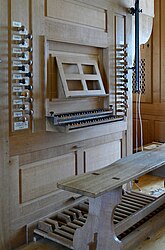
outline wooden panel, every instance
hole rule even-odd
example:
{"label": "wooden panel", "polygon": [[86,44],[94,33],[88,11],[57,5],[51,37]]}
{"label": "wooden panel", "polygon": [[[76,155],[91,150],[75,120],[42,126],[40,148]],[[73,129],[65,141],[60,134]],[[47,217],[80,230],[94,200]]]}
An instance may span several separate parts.
{"label": "wooden panel", "polygon": [[147,102],[144,106],[143,102],[141,106],[142,113],[143,113],[147,115],[154,116],[161,116],[163,120],[164,115],[163,117],[163,115],[165,111],[165,103],[154,103],[151,105],[152,104],[147,104]]}
{"label": "wooden panel", "polygon": [[9,181],[10,183],[9,174],[9,153],[8,132],[9,128],[8,123],[9,122],[8,117],[8,25],[8,1],[0,0],[0,4],[1,8],[0,15],[0,101],[0,158],[0,191],[1,189],[0,199],[0,249],[3,250],[9,249],[10,235],[10,216],[9,209],[10,211],[9,198]]}
{"label": "wooden panel", "polygon": [[100,8],[96,8],[92,6],[83,4],[79,3],[81,2],[58,0],[47,0],[47,11],[46,16],[50,17],[71,22],[78,24],[90,26],[100,29],[105,30],[106,28],[106,11]]}
{"label": "wooden panel", "polygon": [[63,99],[55,99],[51,101],[46,100],[46,112],[49,116],[50,113],[48,112],[52,111],[56,111],[56,113],[70,112],[79,111],[89,110],[96,109],[105,108],[105,102],[104,104],[105,99],[100,97],[92,97],[89,99],[88,97],[80,98],[77,97],[76,100],[72,98],[68,98],[67,100]]}
{"label": "wooden panel", "polygon": [[164,142],[165,142],[165,121],[155,121],[154,124],[154,135],[155,141]]}
{"label": "wooden panel", "polygon": [[13,157],[10,157],[10,190],[12,190],[12,195],[10,199],[10,203],[13,205],[10,208],[10,217],[11,221],[19,216],[19,157],[17,156]]}
{"label": "wooden panel", "polygon": [[75,174],[75,159],[74,154],[69,154],[62,156],[30,164],[25,165],[21,167],[20,172],[20,187],[21,185],[20,194],[20,198],[21,202],[25,202],[36,198],[47,194],[53,192],[57,190],[56,184],[57,182],[58,181],[64,177],[67,177]]}
{"label": "wooden panel", "polygon": [[29,30],[29,1],[27,0],[12,0],[11,3],[11,9],[12,13],[10,14],[12,14],[11,19],[12,17],[12,21],[19,21],[24,25],[26,26],[27,30]]}
{"label": "wooden panel", "polygon": [[65,42],[69,43],[85,45],[93,46],[98,47],[104,47],[104,48],[108,46],[108,34],[105,32],[99,29],[91,29],[90,27],[86,26],[74,25],[71,23],[56,22],[56,23],[51,19],[49,20],[45,20],[45,35],[48,39],[48,40]]}
{"label": "wooden panel", "polygon": [[8,144],[6,139],[5,138],[3,139],[0,138],[0,190],[1,188],[0,202],[1,206],[0,207],[0,222],[1,220],[0,227],[0,249],[2,250],[6,250],[9,245],[10,230],[9,225],[10,227],[9,214],[10,207],[9,200],[9,177],[8,179],[9,174],[9,170],[8,166],[9,162],[8,157]]}
{"label": "wooden panel", "polygon": [[32,22],[33,40],[33,97],[35,101],[33,107],[34,111],[33,128],[36,132],[45,130],[44,116],[45,114],[44,105],[45,91],[44,87],[45,79],[45,70],[44,51],[45,51],[43,39],[44,29],[45,29],[43,17],[44,15],[44,1],[42,0],[38,0],[36,1],[30,1],[32,5],[31,6],[31,11],[30,13]]}
{"label": "wooden panel", "polygon": [[[144,140],[144,143],[150,143],[154,140],[155,141],[163,141],[163,143],[165,139],[164,132],[164,123],[165,117],[164,119],[165,109],[165,81],[164,72],[165,66],[164,61],[165,51],[164,49],[165,45],[164,24],[165,14],[164,16],[165,2],[162,0],[155,0],[155,15],[153,29],[152,37],[143,48],[143,54],[148,58],[145,64],[146,64],[147,69],[145,73],[146,83],[146,93],[144,97],[142,95],[142,101],[146,101],[141,103],[141,108],[142,118],[147,117],[149,126],[147,130],[144,128],[147,134],[151,134],[150,135],[147,140],[148,141]],[[135,106],[134,111],[135,113]],[[145,133],[144,136],[145,138]]]}
{"label": "wooden panel", "polygon": [[1,1],[1,11],[4,7],[4,11],[0,12],[2,13],[0,16],[0,31],[1,29],[0,36],[0,95],[1,93],[0,98],[1,99],[0,106],[0,138],[3,138],[7,136],[8,134],[8,117],[9,113],[8,108],[8,60],[7,56],[8,52],[8,32],[7,23],[8,21],[7,16],[8,18],[7,9],[7,3],[2,0]]}
{"label": "wooden panel", "polygon": [[101,58],[102,49],[94,46],[85,46],[74,43],[74,44],[62,42],[55,41],[51,40],[47,40],[48,45],[48,49],[50,53],[50,54],[54,52],[54,53],[61,52],[61,54],[63,53],[82,54],[80,55],[85,54],[89,55],[98,56],[98,54]]}
{"label": "wooden panel", "polygon": [[19,143],[25,141],[25,136],[23,135],[18,136],[20,137],[13,137],[11,138],[10,151],[12,156],[17,155],[34,152],[34,155],[40,155],[39,151],[45,149],[66,144],[73,143],[77,144],[80,141],[84,141],[86,140],[103,136],[108,136],[112,137],[116,134],[114,133],[119,133],[126,130],[127,128],[127,124],[124,120],[119,122],[112,122],[112,123],[99,126],[97,126],[94,128],[92,127],[84,129],[84,131],[76,131],[73,133],[67,133],[69,134],[61,133],[38,133],[30,135],[29,135],[28,139],[28,143],[26,143],[26,147],[23,147],[21,143]]}
{"label": "wooden panel", "polygon": [[157,103],[160,102],[161,88],[161,74],[160,70],[154,70],[156,69],[160,69],[161,65],[160,56],[161,53],[160,48],[161,32],[160,17],[160,12],[161,10],[160,5],[160,1],[156,0],[155,3],[155,13],[153,30],[152,39],[152,47],[153,45],[152,52],[152,66],[153,84],[153,103]]}
{"label": "wooden panel", "polygon": [[[150,120],[144,119],[142,121],[143,139],[143,143],[144,145],[150,143],[151,140],[152,142],[152,122]],[[133,119],[133,137],[134,149],[136,146],[136,119]],[[142,146],[141,145],[141,141],[140,128],[140,124],[138,121],[138,147]]]}
{"label": "wooden panel", "polygon": [[165,65],[164,61],[165,55],[165,35],[164,30],[165,16],[164,12],[165,8],[165,1],[161,0],[160,1],[160,8],[161,6],[160,13],[161,33],[161,39],[160,43],[161,53],[161,58],[160,56],[161,63],[160,67],[161,71],[161,102],[165,102],[165,73],[164,75],[165,69]]}
{"label": "wooden panel", "polygon": [[96,147],[89,148],[85,150],[85,168],[86,172],[95,170],[101,168],[102,168],[114,162],[120,158],[121,156],[121,142],[119,141],[116,141],[109,143],[96,146]]}
{"label": "wooden panel", "polygon": [[115,27],[116,25],[115,30],[116,32],[115,37],[116,41],[116,45],[123,44],[125,44],[125,34],[126,36],[125,31],[125,17],[121,15],[116,15],[115,18]]}

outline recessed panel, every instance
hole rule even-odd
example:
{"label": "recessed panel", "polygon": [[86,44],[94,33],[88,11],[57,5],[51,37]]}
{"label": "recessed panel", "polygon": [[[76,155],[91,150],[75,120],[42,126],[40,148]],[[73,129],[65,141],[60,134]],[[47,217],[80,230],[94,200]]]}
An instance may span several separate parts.
{"label": "recessed panel", "polygon": [[42,161],[39,161],[35,163],[24,165],[21,167],[20,172],[20,201],[21,203],[41,197],[41,196],[49,194],[57,190],[57,182],[60,180],[75,174],[75,157],[74,153],[70,153],[72,154],[68,154],[50,159]]}
{"label": "recessed panel", "polygon": [[119,139],[118,141],[116,141],[100,145],[98,145],[98,146],[86,149],[84,153],[85,153],[85,170],[86,172],[91,171],[93,171],[111,164],[117,160],[121,158],[121,143]]}
{"label": "recessed panel", "polygon": [[106,14],[107,16],[106,10],[99,8],[95,8],[95,7],[88,4],[83,4],[77,1],[73,1],[55,0],[47,0],[47,6],[46,4],[47,9],[46,14],[49,17],[58,19],[73,23],[89,26],[103,30],[106,30]]}
{"label": "recessed panel", "polygon": [[154,122],[154,140],[160,142],[165,142],[165,121],[158,121],[158,120]]}

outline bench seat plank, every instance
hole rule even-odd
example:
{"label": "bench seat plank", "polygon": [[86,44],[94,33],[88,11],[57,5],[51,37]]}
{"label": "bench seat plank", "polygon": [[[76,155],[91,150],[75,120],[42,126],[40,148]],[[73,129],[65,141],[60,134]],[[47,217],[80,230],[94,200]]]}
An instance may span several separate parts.
{"label": "bench seat plank", "polygon": [[151,151],[147,151],[139,152],[135,154],[125,157],[117,161],[110,165],[96,171],[89,172],[81,175],[77,176],[70,177],[62,181],[58,182],[57,186],[61,189],[81,194],[82,195],[95,198],[101,195],[119,187],[120,186],[149,172],[165,165],[165,145],[163,145]]}

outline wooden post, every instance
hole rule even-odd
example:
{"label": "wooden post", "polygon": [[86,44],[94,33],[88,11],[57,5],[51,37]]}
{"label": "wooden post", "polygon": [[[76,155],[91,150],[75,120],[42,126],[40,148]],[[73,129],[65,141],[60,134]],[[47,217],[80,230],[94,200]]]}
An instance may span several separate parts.
{"label": "wooden post", "polygon": [[122,195],[122,188],[120,187],[115,189],[96,198],[89,198],[89,212],[87,220],[83,227],[76,230],[73,240],[73,246],[75,250],[110,250],[108,249],[118,250],[122,249],[122,244],[115,235],[113,221],[113,213],[116,206],[120,203]]}

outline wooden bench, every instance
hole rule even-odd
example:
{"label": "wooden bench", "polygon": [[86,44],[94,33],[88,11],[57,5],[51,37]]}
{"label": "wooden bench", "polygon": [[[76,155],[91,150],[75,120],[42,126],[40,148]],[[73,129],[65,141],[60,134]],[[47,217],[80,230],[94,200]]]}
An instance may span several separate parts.
{"label": "wooden bench", "polygon": [[[121,202],[123,184],[128,183],[128,182],[165,165],[165,145],[163,145],[151,151],[145,151],[137,153],[121,159],[110,165],[99,170],[68,178],[66,180],[58,182],[58,188],[80,194],[89,197],[89,213],[86,222],[83,227],[76,229],[73,239],[73,249],[78,250],[118,250],[122,249],[122,241],[119,241],[114,232],[113,215],[115,207]],[[163,198],[165,201],[165,194]]]}

